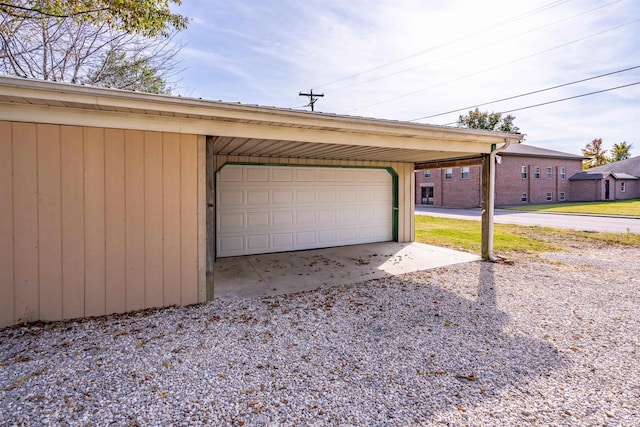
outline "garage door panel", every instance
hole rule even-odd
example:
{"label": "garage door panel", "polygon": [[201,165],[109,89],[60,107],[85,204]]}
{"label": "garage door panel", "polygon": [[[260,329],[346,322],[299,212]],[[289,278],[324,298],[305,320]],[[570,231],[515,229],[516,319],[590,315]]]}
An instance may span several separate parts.
{"label": "garage door panel", "polygon": [[277,189],[272,191],[272,204],[292,204],[294,199],[293,198],[293,189]]}
{"label": "garage door panel", "polygon": [[249,182],[261,182],[261,183],[269,181],[269,167],[257,167],[248,168],[244,169],[246,172],[246,181]]}
{"label": "garage door panel", "polygon": [[237,189],[232,189],[226,190],[227,189],[218,191],[218,199],[217,201],[218,205],[231,206],[231,205],[240,206],[244,205],[244,195],[242,191],[237,191]]}
{"label": "garage door panel", "polygon": [[275,226],[293,226],[294,211],[276,211],[272,213],[272,224]]}
{"label": "garage door panel", "polygon": [[[246,192],[246,205],[258,205],[263,206],[269,204],[269,193],[268,189],[247,189]],[[237,188],[235,191],[239,194],[242,190]]]}
{"label": "garage door panel", "polygon": [[218,174],[218,181],[221,182],[239,182],[239,183],[243,182],[243,176],[244,170],[241,168],[222,168]]}
{"label": "garage door panel", "polygon": [[329,225],[337,225],[336,209],[318,209],[318,225],[328,226]]}
{"label": "garage door panel", "polygon": [[[277,168],[271,168],[271,182],[293,182],[293,175],[295,171],[289,168],[283,167]],[[264,179],[263,182],[267,182],[267,179]]]}
{"label": "garage door panel", "polygon": [[216,232],[218,257],[275,252],[392,240],[391,177],[387,171],[352,168],[263,166],[250,165],[226,165],[218,172],[217,181]]}
{"label": "garage door panel", "polygon": [[305,188],[306,189],[299,189],[295,191],[295,196],[296,194],[295,200],[296,204],[312,204],[316,202],[316,193],[313,189],[309,189]]}
{"label": "garage door panel", "polygon": [[263,235],[257,234],[259,235],[248,235],[246,238],[246,249],[250,251],[261,251],[269,249],[270,238],[269,234],[261,234]]}
{"label": "garage door panel", "polygon": [[336,180],[336,172],[334,169],[330,169],[326,168],[327,169],[316,169],[317,172],[316,179],[319,182],[335,182]]}
{"label": "garage door panel", "polygon": [[244,227],[244,220],[245,214],[238,212],[234,212],[230,213],[222,213],[218,215],[218,222],[221,228],[226,230],[231,229],[240,229]]}
{"label": "garage door panel", "polygon": [[247,212],[246,216],[247,220],[247,227],[249,228],[264,227],[268,227],[270,224],[270,215],[268,211],[264,212]]}
{"label": "garage door panel", "polygon": [[318,197],[318,202],[321,203],[334,203],[336,200],[336,191],[332,189],[322,189],[317,191]]}
{"label": "garage door panel", "polygon": [[303,231],[296,233],[296,245],[307,248],[315,246],[317,241],[316,238],[316,231]]}
{"label": "garage door panel", "polygon": [[323,244],[333,243],[337,243],[337,230],[333,229],[329,229],[331,230],[318,230],[318,243]]}
{"label": "garage door panel", "polygon": [[296,168],[295,170],[294,168],[295,178],[296,182],[301,183],[307,182],[311,182],[311,183],[315,182],[315,169],[311,168]]}

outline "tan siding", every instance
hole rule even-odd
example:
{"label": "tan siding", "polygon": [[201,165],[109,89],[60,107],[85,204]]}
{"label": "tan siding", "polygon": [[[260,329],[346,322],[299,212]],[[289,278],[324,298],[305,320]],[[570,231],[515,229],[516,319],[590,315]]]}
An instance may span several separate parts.
{"label": "tan siding", "polygon": [[38,204],[39,257],[40,320],[56,320],[62,318],[62,237],[61,174],[60,162],[61,158],[60,135],[60,127],[55,125],[37,125],[38,141]]}
{"label": "tan siding", "polygon": [[104,130],[99,128],[84,128],[84,154],[85,208],[84,212],[85,224],[85,290],[86,294],[85,307],[85,316],[96,316],[106,314],[105,262],[106,258],[105,249],[105,181]]}
{"label": "tan siding", "polygon": [[70,126],[0,122],[0,327],[31,320],[56,320],[106,314],[166,305],[195,303],[206,299],[206,247],[203,238],[206,227],[205,160],[205,138],[197,136]]}
{"label": "tan siding", "polygon": [[14,323],[16,319],[14,313],[14,256],[13,233],[14,226],[13,219],[13,197],[12,134],[12,127],[10,122],[0,122],[0,327]]}
{"label": "tan siding", "polygon": [[83,128],[71,126],[62,126],[60,130],[61,140],[61,188],[62,210],[62,234],[63,310],[63,318],[76,318],[84,315],[85,281],[84,256],[84,190],[83,181],[84,177],[83,152]]}
{"label": "tan siding", "polygon": [[105,244],[106,254],[106,310],[107,314],[125,311],[125,197],[125,167],[124,132],[120,130],[105,130],[105,168],[108,172],[105,176],[105,218],[106,240]]}
{"label": "tan siding", "polygon": [[180,213],[181,223],[180,235],[181,239],[181,305],[198,303],[198,234],[197,201],[198,194],[197,177],[197,138],[192,135],[181,135],[180,142],[181,146],[180,155],[181,162],[180,169],[181,199]]}
{"label": "tan siding", "polygon": [[147,307],[162,307],[164,298],[163,288],[163,192],[162,159],[163,155],[162,146],[162,134],[157,132],[150,132],[145,134],[145,193],[144,197],[145,201],[145,299]]}
{"label": "tan siding", "polygon": [[207,210],[206,201],[206,166],[207,162],[206,155],[206,136],[197,136],[198,151],[197,155],[198,159],[198,175],[197,179],[198,187],[198,209],[197,207],[198,216],[198,302],[205,302],[207,297],[206,294],[206,214]]}
{"label": "tan siding", "polygon": [[144,215],[144,146],[143,131],[125,131],[125,215],[126,241],[125,245],[126,255],[126,311],[144,309],[144,284],[145,278],[144,273],[145,263],[144,248],[145,244],[144,239],[145,230]]}
{"label": "tan siding", "polygon": [[163,134],[163,185],[164,189],[163,208],[164,223],[163,228],[164,236],[163,261],[164,269],[163,273],[164,279],[164,305],[180,304],[181,290],[180,230],[181,226],[180,213],[181,209],[180,196],[180,137],[176,134]]}
{"label": "tan siding", "polygon": [[37,197],[37,171],[36,128],[35,124],[16,123],[13,127],[13,137],[19,140],[20,144],[13,144],[13,179],[14,189],[13,193],[14,243],[15,316],[17,321],[27,321],[39,319],[38,268],[38,255],[37,248],[38,244]]}

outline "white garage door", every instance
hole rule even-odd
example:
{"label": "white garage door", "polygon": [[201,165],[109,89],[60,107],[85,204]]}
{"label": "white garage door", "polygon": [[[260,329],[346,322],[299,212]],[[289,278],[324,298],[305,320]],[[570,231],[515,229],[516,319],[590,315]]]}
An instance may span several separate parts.
{"label": "white garage door", "polygon": [[390,173],[383,169],[240,165],[226,165],[216,174],[216,241],[218,257],[298,250],[385,241],[392,240],[392,179]]}

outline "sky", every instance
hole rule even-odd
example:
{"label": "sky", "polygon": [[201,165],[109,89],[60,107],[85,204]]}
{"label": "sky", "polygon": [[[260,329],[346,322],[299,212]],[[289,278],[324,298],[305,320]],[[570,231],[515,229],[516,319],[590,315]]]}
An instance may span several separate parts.
{"label": "sky", "polygon": [[[602,138],[605,149],[624,141],[633,144],[632,156],[640,155],[640,83],[640,60],[640,0],[531,0],[508,1],[434,0],[186,0],[175,10],[191,18],[190,27],[179,34],[181,69],[174,94],[211,100],[306,110],[309,98],[299,96],[300,91],[325,94],[314,104],[317,112],[454,126],[459,115],[478,105],[480,110],[506,113],[520,108],[623,86],[629,86],[592,95],[511,112],[527,144],[575,154],[595,138]],[[637,68],[502,102],[491,102],[631,68]]]}

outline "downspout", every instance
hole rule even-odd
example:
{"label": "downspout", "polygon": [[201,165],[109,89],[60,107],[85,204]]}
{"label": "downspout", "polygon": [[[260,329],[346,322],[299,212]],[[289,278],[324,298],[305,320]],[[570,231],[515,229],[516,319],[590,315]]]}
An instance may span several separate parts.
{"label": "downspout", "polygon": [[488,221],[488,255],[487,260],[494,262],[500,261],[494,256],[494,215],[495,193],[495,158],[498,153],[507,149],[511,144],[510,140],[506,139],[505,144],[498,148],[493,143],[489,158],[489,190],[487,207]]}

